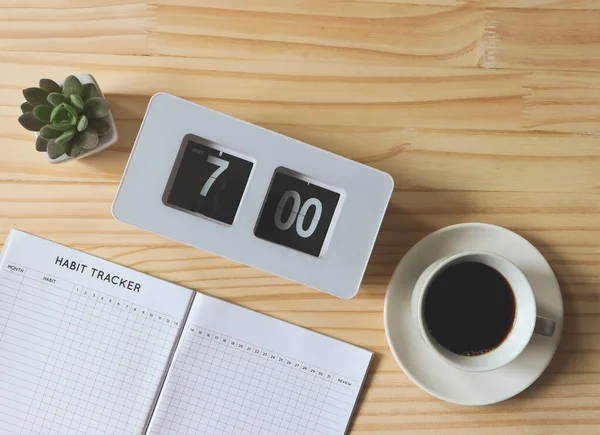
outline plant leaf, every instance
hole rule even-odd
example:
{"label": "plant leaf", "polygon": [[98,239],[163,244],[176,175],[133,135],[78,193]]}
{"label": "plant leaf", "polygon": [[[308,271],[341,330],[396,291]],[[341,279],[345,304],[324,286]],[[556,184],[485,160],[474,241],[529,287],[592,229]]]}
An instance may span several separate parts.
{"label": "plant leaf", "polygon": [[45,104],[47,100],[48,94],[44,89],[38,88],[33,87],[29,88],[23,90],[23,94],[27,102],[28,102],[34,106]]}
{"label": "plant leaf", "polygon": [[84,115],[82,115],[77,124],[77,129],[79,132],[83,132],[88,126],[88,120],[86,116]]}
{"label": "plant leaf", "polygon": [[89,122],[89,127],[93,128],[97,131],[99,136],[101,137],[105,135],[110,131],[111,127],[110,122],[109,122],[107,117],[103,117],[105,118],[94,119],[90,119]]}
{"label": "plant leaf", "polygon": [[76,158],[78,157],[86,151],[78,144],[73,141],[71,144],[70,148],[68,149],[67,154],[72,158]]}
{"label": "plant leaf", "polygon": [[50,140],[47,145],[47,152],[50,159],[55,159],[61,156],[66,153],[67,149],[67,144],[65,143],[61,144],[57,144],[54,140]]}
{"label": "plant leaf", "polygon": [[65,103],[64,106],[66,109],[70,114],[70,119],[72,123],[72,125],[75,125],[77,121],[78,115],[76,108],[71,105],[72,104]]}
{"label": "plant leaf", "polygon": [[20,107],[21,107],[22,114],[23,113],[32,112],[34,108],[34,106],[27,102],[23,102]]}
{"label": "plant leaf", "polygon": [[77,123],[78,116],[77,112],[75,108],[69,104],[65,103],[61,103],[59,106],[54,107],[51,113],[50,119],[53,124],[61,123],[67,121],[73,126]]}
{"label": "plant leaf", "polygon": [[98,89],[94,83],[87,83],[83,85],[82,95],[81,93],[81,95],[84,101],[88,100],[89,98],[96,97],[101,97],[101,95]]}
{"label": "plant leaf", "polygon": [[54,109],[50,106],[46,105],[38,105],[40,106],[36,106],[33,110],[33,113],[36,118],[46,124],[51,122],[50,121],[50,117],[53,110]]}
{"label": "plant leaf", "polygon": [[39,87],[49,93],[53,93],[56,92],[60,93],[62,90],[60,86],[54,81],[50,79],[42,78],[44,79],[40,79],[39,83]]}
{"label": "plant leaf", "polygon": [[83,99],[79,95],[73,94],[71,95],[70,96],[70,101],[72,106],[76,109],[78,113],[82,112],[84,107],[84,103]]}
{"label": "plant leaf", "polygon": [[53,110],[51,114],[51,122],[54,124],[63,123],[61,122],[69,121],[69,113],[65,108],[66,103],[62,103],[57,106],[53,108]]}
{"label": "plant leaf", "polygon": [[74,94],[80,96],[82,92],[82,85],[80,81],[76,76],[70,75],[65,80],[63,87],[63,95],[69,97]]}
{"label": "plant leaf", "polygon": [[47,146],[49,142],[49,140],[45,138],[40,135],[36,138],[36,142],[35,147],[36,147],[36,151],[41,152],[43,152],[47,151]]}
{"label": "plant leaf", "polygon": [[97,131],[89,127],[88,129],[84,131],[77,134],[73,141],[74,146],[76,145],[82,147],[83,149],[90,150],[96,147],[99,141],[99,137]]}
{"label": "plant leaf", "polygon": [[48,95],[47,100],[48,102],[54,106],[57,106],[63,103],[67,103],[69,101],[68,98],[63,95],[59,93],[52,93]]}
{"label": "plant leaf", "polygon": [[73,127],[70,121],[66,120],[68,121],[64,121],[57,123],[52,123],[50,127],[58,131],[63,132],[69,130]]}
{"label": "plant leaf", "polygon": [[101,97],[93,97],[85,101],[84,113],[88,118],[92,119],[96,119],[106,117],[109,111],[110,104],[107,100]]}
{"label": "plant leaf", "polygon": [[55,129],[53,125],[49,124],[41,128],[40,132],[40,136],[41,136],[46,139],[54,139],[62,135],[62,131]]}
{"label": "plant leaf", "polygon": [[62,135],[55,139],[54,140],[56,143],[60,145],[65,144],[72,140],[75,135],[75,131],[76,130],[72,129],[66,131],[62,133]]}
{"label": "plant leaf", "polygon": [[34,116],[33,112],[29,112],[21,115],[18,120],[21,125],[27,130],[32,131],[38,132],[46,124],[39,120]]}

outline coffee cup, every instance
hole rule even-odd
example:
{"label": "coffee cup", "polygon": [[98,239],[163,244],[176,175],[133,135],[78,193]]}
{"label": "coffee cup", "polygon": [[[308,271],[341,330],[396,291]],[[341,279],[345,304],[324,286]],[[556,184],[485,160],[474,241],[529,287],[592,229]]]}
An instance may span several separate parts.
{"label": "coffee cup", "polygon": [[465,371],[480,372],[495,370],[508,364],[521,354],[534,334],[552,336],[555,328],[554,320],[538,316],[534,294],[530,284],[523,272],[509,260],[494,253],[482,251],[470,251],[443,258],[430,265],[419,277],[414,287],[411,302],[411,313],[425,343],[448,364]]}

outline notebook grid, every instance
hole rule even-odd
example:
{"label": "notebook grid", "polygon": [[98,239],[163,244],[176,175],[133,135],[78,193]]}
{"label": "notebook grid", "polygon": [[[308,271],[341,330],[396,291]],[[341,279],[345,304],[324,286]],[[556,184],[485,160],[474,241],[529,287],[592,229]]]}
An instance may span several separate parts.
{"label": "notebook grid", "polygon": [[160,405],[151,427],[151,434],[304,434],[329,435],[345,433],[357,386],[357,381],[342,378],[338,375],[231,337],[223,336],[218,332],[188,325],[183,337],[180,351],[174,363],[165,388],[163,401]]}
{"label": "notebook grid", "polygon": [[131,303],[61,279],[51,277],[38,271],[13,264],[24,273],[14,273],[6,268],[0,272],[0,425],[3,433],[20,435],[45,433],[62,434],[82,433],[93,434],[133,434],[142,432],[172,348],[180,321]]}

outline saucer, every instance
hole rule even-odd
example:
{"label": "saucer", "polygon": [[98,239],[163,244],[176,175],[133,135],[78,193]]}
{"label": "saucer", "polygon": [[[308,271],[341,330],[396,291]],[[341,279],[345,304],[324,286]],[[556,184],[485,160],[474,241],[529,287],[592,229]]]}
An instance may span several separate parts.
{"label": "saucer", "polygon": [[[549,264],[538,250],[524,238],[502,227],[479,223],[470,223],[450,226],[439,230],[425,237],[409,250],[395,269],[387,289],[384,312],[384,321],[387,340],[395,359],[406,375],[418,386],[433,396],[448,402],[464,405],[484,405],[499,402],[515,396],[533,383],[544,371],[556,352],[562,332],[563,322],[563,305],[559,284]],[[488,372],[468,372],[457,369],[443,361],[424,341],[411,314],[411,295],[418,277],[429,265],[441,258],[470,250],[487,251],[503,256],[515,264],[526,276],[532,286],[537,306],[537,315],[555,319],[556,325],[552,338],[535,334],[523,352],[509,364],[496,370]]]}

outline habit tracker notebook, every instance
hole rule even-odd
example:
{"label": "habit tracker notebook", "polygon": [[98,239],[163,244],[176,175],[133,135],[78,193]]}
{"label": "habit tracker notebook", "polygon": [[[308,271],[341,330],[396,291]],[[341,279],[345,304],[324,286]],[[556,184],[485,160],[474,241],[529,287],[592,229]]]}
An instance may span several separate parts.
{"label": "habit tracker notebook", "polygon": [[7,239],[0,262],[0,434],[342,434],[346,431],[372,356],[371,352],[202,294],[13,229]]}

